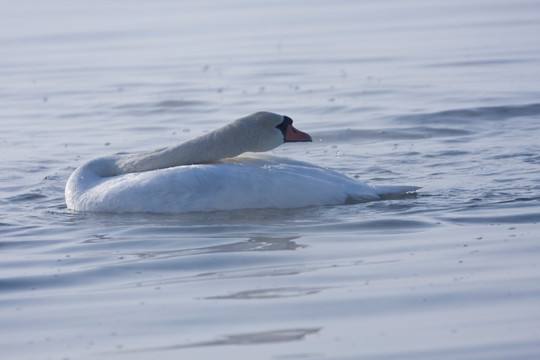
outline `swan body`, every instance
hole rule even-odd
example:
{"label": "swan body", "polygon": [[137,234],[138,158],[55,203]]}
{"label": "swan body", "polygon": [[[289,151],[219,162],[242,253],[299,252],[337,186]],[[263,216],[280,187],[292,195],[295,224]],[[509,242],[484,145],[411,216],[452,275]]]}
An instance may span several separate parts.
{"label": "swan body", "polygon": [[118,155],[95,159],[76,169],[67,182],[65,193],[68,209],[80,211],[105,212],[140,212],[173,213],[258,208],[292,208],[319,205],[328,205],[377,200],[386,195],[407,193],[419,189],[411,186],[394,186],[374,187],[359,182],[337,172],[307,163],[283,158],[253,154],[237,156],[246,152],[264,152],[289,141],[312,141],[310,136],[294,128],[290,118],[272,113],[261,112],[245,117],[214,131],[179,145],[151,152],[132,155]]}

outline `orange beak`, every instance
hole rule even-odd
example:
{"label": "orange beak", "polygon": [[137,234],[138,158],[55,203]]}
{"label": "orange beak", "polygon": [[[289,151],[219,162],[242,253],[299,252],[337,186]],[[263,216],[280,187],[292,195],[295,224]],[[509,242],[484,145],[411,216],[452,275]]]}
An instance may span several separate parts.
{"label": "orange beak", "polygon": [[285,142],[311,142],[312,140],[311,136],[308,134],[298,130],[291,125],[289,125],[286,130],[284,138]]}

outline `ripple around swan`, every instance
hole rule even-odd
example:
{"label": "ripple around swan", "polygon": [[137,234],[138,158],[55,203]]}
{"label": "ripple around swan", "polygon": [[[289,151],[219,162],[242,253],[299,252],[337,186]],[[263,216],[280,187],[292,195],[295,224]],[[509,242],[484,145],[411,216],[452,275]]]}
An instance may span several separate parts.
{"label": "ripple around swan", "polygon": [[493,214],[479,215],[475,211],[474,215],[464,216],[443,216],[439,219],[452,223],[459,224],[523,224],[540,223],[540,213],[536,212],[519,214],[505,215],[499,215],[498,212]]}
{"label": "ripple around swan", "polygon": [[[238,279],[261,278],[283,277],[321,271],[321,270],[341,268],[356,267],[366,263],[361,260],[348,260],[339,262],[331,261],[325,261],[305,263],[299,263],[278,265],[262,266],[258,265],[249,267],[245,266],[239,269],[211,271],[207,272],[197,273],[193,275],[172,276],[156,279],[143,280],[132,283],[118,284],[115,287],[107,290],[115,291],[115,289],[122,288],[126,289],[133,288],[164,286],[178,284],[183,284],[205,282],[222,281]],[[383,262],[373,262],[376,263],[385,263]]]}
{"label": "ripple around swan", "polygon": [[330,143],[343,142],[369,142],[384,141],[421,139],[445,137],[460,137],[472,135],[474,133],[467,130],[444,127],[436,127],[420,126],[418,127],[397,128],[371,129],[351,129],[320,132],[314,133],[314,138],[319,138],[323,141]]}
{"label": "ripple around swan", "polygon": [[115,109],[119,110],[126,111],[129,116],[146,116],[148,115],[166,113],[177,114],[179,110],[194,110],[208,112],[211,104],[210,102],[199,100],[165,100],[154,103],[141,102],[128,104],[124,104],[115,106]]}
{"label": "ripple around swan", "polygon": [[[232,253],[258,251],[272,251],[295,250],[306,247],[307,245],[300,244],[292,240],[299,238],[299,236],[273,235],[246,235],[237,235],[241,237],[249,236],[249,239],[240,241],[228,242],[227,243],[203,247],[199,247],[177,250],[147,251],[136,253],[129,257],[136,257],[133,261],[137,261],[147,259],[157,260],[175,258],[186,256],[209,254],[216,253]],[[228,237],[234,235],[226,235]]]}
{"label": "ripple around swan", "polygon": [[318,294],[323,288],[311,288],[291,287],[289,288],[277,288],[265,289],[249,290],[225,295],[221,295],[211,296],[203,299],[210,300],[225,300],[248,299],[267,299],[282,298],[304,296]]}
{"label": "ripple around swan", "polygon": [[383,219],[359,221],[349,221],[342,223],[329,224],[309,225],[304,226],[304,231],[352,231],[356,230],[364,233],[384,231],[389,234],[393,233],[422,231],[430,228],[436,225],[434,222],[420,220],[404,219],[399,219],[396,218],[392,219]]}
{"label": "ripple around swan", "polygon": [[7,200],[10,202],[18,202],[31,201],[40,199],[47,198],[47,196],[39,193],[37,192],[32,192],[28,193],[25,193],[9,197],[5,200]]}
{"label": "ripple around swan", "polygon": [[399,116],[396,120],[408,123],[435,124],[451,124],[471,125],[483,121],[489,122],[506,120],[518,117],[535,117],[540,116],[540,104],[536,103],[521,105],[511,105],[487,107],[470,108],[464,109],[455,109],[438,112]]}
{"label": "ripple around swan", "polygon": [[289,329],[271,330],[271,331],[237,334],[231,334],[219,339],[181,344],[171,345],[155,348],[143,348],[126,351],[124,353],[131,353],[153,351],[162,351],[204,347],[235,345],[256,345],[278,343],[304,340],[306,336],[318,333],[323,328],[291,328]]}
{"label": "ripple around swan", "polygon": [[[486,360],[505,360],[509,359],[522,360],[528,360],[535,359],[538,354],[538,343],[532,340],[530,341],[502,341],[497,344],[493,344],[473,346],[466,346],[437,348],[421,351],[408,351],[397,353],[392,352],[387,354],[370,356],[369,359],[378,360],[408,359],[415,360],[430,360],[434,359],[447,360],[455,359]],[[351,359],[342,359],[345,360],[353,360]]]}

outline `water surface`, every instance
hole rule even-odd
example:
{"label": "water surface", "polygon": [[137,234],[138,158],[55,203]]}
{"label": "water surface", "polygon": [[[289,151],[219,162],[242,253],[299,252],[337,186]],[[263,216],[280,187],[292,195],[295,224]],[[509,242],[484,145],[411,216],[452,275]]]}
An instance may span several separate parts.
{"label": "water surface", "polygon": [[[167,1],[93,2],[56,0],[9,3],[0,11],[0,91],[2,131],[0,137],[0,290],[1,352],[5,359],[178,359],[242,358],[249,359],[537,359],[540,355],[540,229],[540,44],[538,40],[540,7],[536,1],[343,1],[337,2]],[[63,190],[70,173],[83,162],[107,154],[148,150],[178,143],[260,109],[290,115],[297,126],[315,138],[311,144],[285,144],[271,153],[311,162],[372,184],[403,184],[423,187],[415,197],[348,205],[279,210],[267,209],[173,215],[76,213],[66,209]]]}

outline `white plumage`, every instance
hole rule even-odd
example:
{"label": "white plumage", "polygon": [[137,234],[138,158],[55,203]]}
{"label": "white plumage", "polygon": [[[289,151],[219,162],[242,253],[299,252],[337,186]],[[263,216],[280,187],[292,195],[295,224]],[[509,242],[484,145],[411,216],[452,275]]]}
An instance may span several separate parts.
{"label": "white plumage", "polygon": [[334,171],[303,162],[269,156],[252,154],[245,156],[236,156],[248,151],[266,151],[286,141],[311,141],[310,136],[293,128],[290,118],[270,113],[256,113],[210,133],[176,146],[148,153],[133,155],[112,156],[93,160],[77,169],[70,177],[66,186],[66,203],[70,209],[81,211],[106,212],[140,212],[171,213],[258,208],[293,208],[309,206],[341,204],[350,201],[356,202],[377,200],[383,195],[416,191],[417,187],[399,186],[372,187]]}

